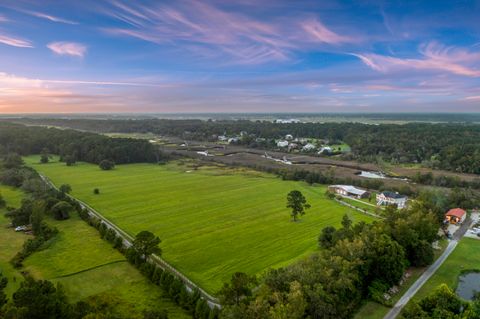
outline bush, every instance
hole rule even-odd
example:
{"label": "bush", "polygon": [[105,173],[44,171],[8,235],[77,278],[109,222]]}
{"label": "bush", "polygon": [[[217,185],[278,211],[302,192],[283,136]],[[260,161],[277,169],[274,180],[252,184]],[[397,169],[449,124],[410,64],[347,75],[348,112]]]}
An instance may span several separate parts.
{"label": "bush", "polygon": [[162,268],[156,267],[152,277],[152,282],[155,284],[159,285],[160,283],[161,277],[164,272]]}
{"label": "bush", "polygon": [[99,163],[99,167],[103,170],[110,170],[114,168],[115,164],[113,161],[107,160],[103,160]]}
{"label": "bush", "polygon": [[116,238],[116,234],[115,230],[114,230],[110,228],[110,229],[107,230],[105,235],[105,239],[111,243],[113,244],[114,243]]}
{"label": "bush", "polygon": [[71,204],[65,201],[60,201],[52,207],[51,212],[52,210],[53,215],[56,220],[64,220],[69,218],[70,216],[70,212],[74,209]]}
{"label": "bush", "polygon": [[76,162],[75,158],[72,156],[68,155],[66,156],[65,156],[64,160],[66,164],[66,166],[73,166]]}
{"label": "bush", "polygon": [[100,223],[98,229],[101,237],[104,238],[105,238],[107,230],[107,227],[105,223],[101,222]]}
{"label": "bush", "polygon": [[114,241],[114,248],[118,249],[120,251],[124,250],[123,249],[123,240],[121,236],[117,236]]}
{"label": "bush", "polygon": [[89,213],[87,209],[82,209],[78,211],[78,213],[81,219],[88,222],[92,227],[93,225],[89,222],[91,221]]}

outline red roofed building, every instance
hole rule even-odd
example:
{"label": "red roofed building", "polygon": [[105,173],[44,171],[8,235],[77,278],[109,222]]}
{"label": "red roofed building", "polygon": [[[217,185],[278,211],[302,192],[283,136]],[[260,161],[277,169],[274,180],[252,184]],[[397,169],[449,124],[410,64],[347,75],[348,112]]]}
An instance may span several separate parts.
{"label": "red roofed building", "polygon": [[451,223],[453,224],[462,223],[465,219],[467,215],[465,210],[464,210],[460,208],[453,208],[455,209],[450,209],[445,215],[446,220]]}

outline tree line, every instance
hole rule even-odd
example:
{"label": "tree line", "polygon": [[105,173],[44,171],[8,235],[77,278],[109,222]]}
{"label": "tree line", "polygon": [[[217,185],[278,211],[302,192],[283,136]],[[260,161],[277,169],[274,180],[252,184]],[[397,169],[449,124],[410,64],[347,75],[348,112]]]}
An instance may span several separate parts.
{"label": "tree line", "polygon": [[82,132],[69,129],[64,129],[26,126],[12,123],[0,122],[0,154],[16,153],[21,155],[40,154],[45,152],[58,155],[66,162],[83,161],[98,164],[103,163],[111,166],[111,162],[118,164],[148,162],[157,162],[165,159],[165,156],[161,153],[150,143],[144,140],[124,138],[112,138],[94,133]]}
{"label": "tree line", "polygon": [[371,125],[358,123],[294,123],[282,124],[265,121],[229,120],[206,121],[196,120],[171,120],[161,119],[127,120],[60,119],[22,119],[26,123],[55,125],[100,132],[149,133],[182,137],[187,139],[200,140],[211,140],[220,135],[237,135],[243,131],[248,133],[238,142],[253,147],[273,147],[273,143],[260,142],[255,138],[272,139],[284,138],[286,134],[291,134],[295,137],[306,137],[324,139],[331,141],[343,141],[349,145],[352,151],[344,158],[372,162],[380,159],[393,163],[420,163],[428,167],[458,172],[480,174],[480,126],[472,124],[453,123],[440,123],[436,124],[422,123],[411,123],[402,125],[392,124]]}

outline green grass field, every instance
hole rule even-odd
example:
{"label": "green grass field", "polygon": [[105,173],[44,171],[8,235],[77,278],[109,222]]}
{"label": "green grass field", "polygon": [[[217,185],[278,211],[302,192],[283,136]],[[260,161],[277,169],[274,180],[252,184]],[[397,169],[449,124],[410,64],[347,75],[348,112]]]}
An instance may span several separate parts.
{"label": "green grass field", "polygon": [[358,200],[355,200],[348,198],[345,197],[341,200],[349,204],[359,208],[365,210],[374,214],[381,214],[382,207],[379,207],[373,206],[367,202]]}
{"label": "green grass field", "polygon": [[104,295],[119,301],[117,306],[122,313],[128,313],[130,317],[138,317],[144,309],[167,309],[170,318],[190,318],[186,313],[169,299],[163,296],[163,292],[159,287],[152,284],[135,268],[126,261],[125,257],[104,240],[100,238],[98,231],[87,224],[74,213],[69,220],[59,221],[48,219],[49,224],[58,228],[60,233],[46,247],[27,258],[24,263],[24,270],[37,279],[46,279],[56,283],[61,283],[70,301],[75,302],[96,295]]}
{"label": "green grass field", "polygon": [[[346,212],[355,221],[372,219],[325,198],[325,186],[313,187],[301,182],[283,181],[274,176],[250,170],[215,167],[201,167],[195,171],[189,163],[182,165],[177,162],[164,165],[143,164],[119,165],[112,171],[102,171],[95,165],[82,163],[69,167],[62,163],[38,164],[39,158],[35,156],[26,159],[29,165],[46,175],[57,185],[67,183],[72,186],[74,196],[88,203],[117,225],[132,235],[144,230],[149,230],[161,237],[164,258],[208,291],[215,293],[237,270],[258,275],[270,267],[284,266],[317,250],[317,238],[322,228],[328,225],[339,225],[342,217]],[[285,206],[287,192],[297,188],[306,196],[312,207],[300,221],[295,223],[290,221],[289,213]],[[100,195],[93,195],[93,188],[100,188]]]}
{"label": "green grass field", "polygon": [[471,270],[480,270],[480,240],[469,238],[463,238],[455,249],[448,258],[437,271],[425,284],[417,293],[414,298],[417,300],[425,297],[441,284],[446,283],[451,289],[456,289],[458,278],[462,271]]}
{"label": "green grass field", "polygon": [[[23,233],[17,233],[11,228],[7,228],[10,223],[10,220],[4,216],[6,211],[5,208],[0,208],[0,271],[4,276],[8,278],[8,284],[5,292],[9,298],[15,290],[17,290],[23,277],[19,271],[13,268],[9,262],[14,255],[21,249],[24,241],[29,237]],[[8,206],[15,207],[19,207],[23,195],[21,191],[7,186],[0,185],[0,191]]]}

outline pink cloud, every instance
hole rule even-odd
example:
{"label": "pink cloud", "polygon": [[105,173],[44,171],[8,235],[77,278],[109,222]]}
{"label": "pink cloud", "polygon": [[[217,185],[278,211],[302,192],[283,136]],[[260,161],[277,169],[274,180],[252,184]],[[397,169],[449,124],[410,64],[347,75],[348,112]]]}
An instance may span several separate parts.
{"label": "pink cloud", "polygon": [[347,36],[343,36],[336,33],[329,29],[322,23],[316,19],[311,19],[301,23],[302,28],[313,41],[324,43],[332,44],[336,44],[353,42],[353,39]]}
{"label": "pink cloud", "polygon": [[28,48],[33,48],[33,44],[30,41],[14,37],[4,34],[0,34],[0,43],[2,43],[6,45],[17,47]]}
{"label": "pink cloud", "polygon": [[87,47],[84,45],[79,43],[71,42],[52,42],[47,45],[48,48],[55,53],[59,55],[66,55],[83,58],[87,51]]}
{"label": "pink cloud", "polygon": [[466,101],[480,101],[480,95],[478,96],[470,96],[462,98],[461,100]]}
{"label": "pink cloud", "polygon": [[351,37],[335,33],[319,20],[311,17],[306,20],[300,17],[290,17],[279,20],[263,21],[236,11],[228,11],[204,2],[187,0],[176,2],[172,5],[144,6],[139,4],[133,5],[118,1],[110,1],[111,7],[103,9],[103,13],[125,22],[129,27],[108,28],[103,30],[111,34],[131,37],[159,44],[179,44],[190,49],[195,54],[205,54],[209,56],[226,57],[238,63],[249,64],[255,64],[273,61],[285,61],[291,59],[294,53],[319,44],[326,45],[341,44],[353,41]]}
{"label": "pink cloud", "polygon": [[480,69],[474,67],[480,62],[480,53],[476,52],[471,52],[467,50],[455,47],[445,47],[435,42],[431,42],[420,47],[420,53],[423,57],[416,59],[408,58],[401,58],[370,53],[357,54],[353,52],[351,55],[358,57],[363,63],[374,70],[387,73],[387,72],[406,69],[429,70],[442,71],[453,74],[471,77],[480,77]]}
{"label": "pink cloud", "polygon": [[67,24],[76,25],[79,23],[77,22],[76,22],[58,17],[51,15],[46,14],[41,12],[27,11],[21,11],[23,12],[36,17],[48,20],[54,22]]}

